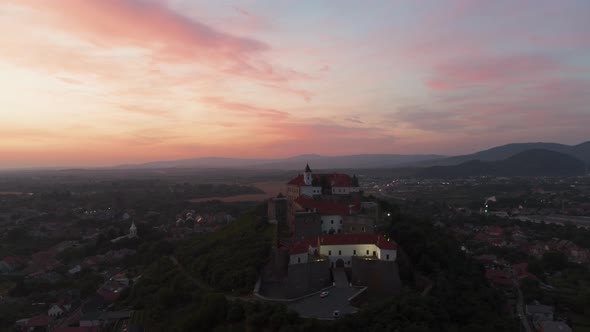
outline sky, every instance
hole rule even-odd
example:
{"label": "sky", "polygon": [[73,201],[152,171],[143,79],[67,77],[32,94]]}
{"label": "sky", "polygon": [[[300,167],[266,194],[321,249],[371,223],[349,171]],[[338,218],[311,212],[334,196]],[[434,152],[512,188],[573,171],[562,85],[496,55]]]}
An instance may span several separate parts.
{"label": "sky", "polygon": [[212,156],[251,158],[278,158],[310,153],[333,155],[371,153],[430,154],[461,155],[512,142],[551,142],[577,144],[590,139],[590,0],[474,1],[464,0],[318,1],[76,0],[0,0],[0,168],[68,166],[99,166]]}

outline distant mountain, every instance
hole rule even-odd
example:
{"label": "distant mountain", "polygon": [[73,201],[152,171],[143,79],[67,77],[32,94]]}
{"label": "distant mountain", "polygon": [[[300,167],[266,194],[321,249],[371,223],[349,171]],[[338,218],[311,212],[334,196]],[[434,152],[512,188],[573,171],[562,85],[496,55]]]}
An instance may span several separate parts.
{"label": "distant mountain", "polygon": [[467,155],[463,155],[421,162],[412,163],[415,166],[436,166],[457,165],[465,162],[474,160],[485,161],[496,161],[503,160],[525,151],[532,150],[545,150],[557,152],[572,156],[590,165],[590,141],[579,144],[571,146],[557,143],[514,143],[496,147]]}
{"label": "distant mountain", "polygon": [[496,161],[491,161],[471,160],[457,165],[449,166],[434,166],[425,168],[417,172],[418,177],[435,178],[470,176],[482,176],[486,175],[495,176],[566,176],[581,175],[585,174],[585,163],[569,155],[563,153],[547,150],[539,149],[535,149],[518,153],[504,160]]}
{"label": "distant mountain", "polygon": [[289,170],[303,169],[306,163],[309,163],[312,169],[324,169],[328,168],[332,169],[347,168],[372,168],[395,167],[405,163],[417,162],[444,158],[444,156],[434,155],[410,155],[388,154],[367,154],[336,156],[323,156],[315,154],[307,154],[281,159],[251,159],[229,158],[221,158],[213,157],[166,161],[159,161],[140,164],[131,164],[116,166],[117,169],[150,169],[173,168],[243,168],[256,169]]}
{"label": "distant mountain", "polygon": [[206,157],[204,158],[195,158],[178,160],[162,161],[157,161],[139,164],[128,164],[116,166],[115,168],[124,169],[146,169],[169,168],[234,168],[249,167],[274,161],[271,159],[248,159],[232,158],[210,157]]}

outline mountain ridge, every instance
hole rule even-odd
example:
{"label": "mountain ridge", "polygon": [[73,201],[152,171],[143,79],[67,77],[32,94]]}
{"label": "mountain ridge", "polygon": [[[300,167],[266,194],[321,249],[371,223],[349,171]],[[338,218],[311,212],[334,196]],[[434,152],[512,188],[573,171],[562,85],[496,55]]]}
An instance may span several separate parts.
{"label": "mountain ridge", "polygon": [[441,158],[445,157],[443,156],[430,154],[426,155],[414,154],[415,155],[393,154],[359,154],[336,156],[325,156],[317,154],[304,154],[291,157],[272,159],[209,157],[184,159],[180,160],[157,161],[137,164],[127,164],[110,167],[117,169],[139,169],[162,168],[241,168],[264,169],[299,169],[309,162],[311,167],[316,169],[337,168],[363,168],[386,167],[395,167],[407,162],[416,162]]}
{"label": "mountain ridge", "polygon": [[495,161],[470,160],[457,165],[441,166],[433,166],[424,168],[418,171],[417,176],[422,177],[440,178],[449,177],[472,176],[568,176],[581,175],[585,174],[586,163],[570,155],[549,150],[539,149],[531,149],[519,153],[503,160]]}
{"label": "mountain ridge", "polygon": [[461,155],[421,162],[411,163],[404,166],[417,166],[421,167],[438,166],[446,166],[457,165],[471,160],[490,161],[497,161],[509,158],[519,153],[529,150],[547,150],[561,153],[569,155],[590,165],[590,140],[576,145],[569,145],[557,143],[545,142],[515,143],[511,143],[476,152],[471,154]]}

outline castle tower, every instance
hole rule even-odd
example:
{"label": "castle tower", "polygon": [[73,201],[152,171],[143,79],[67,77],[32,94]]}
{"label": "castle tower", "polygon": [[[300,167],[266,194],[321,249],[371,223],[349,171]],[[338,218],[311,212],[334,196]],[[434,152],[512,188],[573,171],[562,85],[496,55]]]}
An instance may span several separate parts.
{"label": "castle tower", "polygon": [[134,223],[133,221],[132,224],[130,228],[129,237],[129,238],[133,238],[137,237],[137,228]]}
{"label": "castle tower", "polygon": [[304,173],[304,181],[305,185],[312,185],[312,172],[309,166],[309,164],[307,164]]}

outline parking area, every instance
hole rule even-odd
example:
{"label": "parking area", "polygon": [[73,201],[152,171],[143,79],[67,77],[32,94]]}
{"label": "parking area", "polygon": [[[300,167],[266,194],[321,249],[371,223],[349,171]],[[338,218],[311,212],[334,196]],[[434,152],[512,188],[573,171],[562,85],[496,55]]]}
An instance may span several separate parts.
{"label": "parking area", "polygon": [[350,287],[340,288],[330,288],[330,294],[322,299],[319,294],[311,296],[289,304],[288,307],[297,312],[303,317],[309,318],[326,319],[334,319],[333,314],[334,310],[339,310],[341,316],[348,314],[357,312],[359,310],[349,304],[348,299],[353,295],[359,291],[359,289]]}

